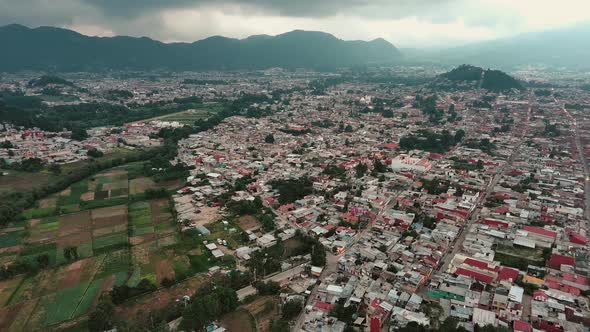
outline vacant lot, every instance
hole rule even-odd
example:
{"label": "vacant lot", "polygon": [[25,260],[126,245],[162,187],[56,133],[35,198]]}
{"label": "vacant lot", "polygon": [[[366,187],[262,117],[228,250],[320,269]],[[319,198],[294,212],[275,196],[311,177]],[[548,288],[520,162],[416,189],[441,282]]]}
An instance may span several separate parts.
{"label": "vacant lot", "polygon": [[256,229],[260,227],[260,224],[256,218],[250,215],[244,215],[246,216],[241,216],[238,220],[238,225],[244,230],[251,230]]}
{"label": "vacant lot", "polygon": [[145,192],[145,190],[149,189],[154,188],[156,184],[155,183],[152,179],[143,177],[138,178],[130,180],[129,187],[129,193],[132,195],[139,194]]}
{"label": "vacant lot", "polygon": [[258,331],[256,328],[256,324],[254,318],[247,310],[243,309],[239,309],[235,311],[225,315],[221,320],[220,325],[225,328],[229,331],[236,331],[251,332]]}
{"label": "vacant lot", "polygon": [[47,173],[37,173],[19,172],[11,170],[4,170],[0,169],[0,172],[7,174],[0,177],[0,194],[5,192],[26,190],[34,187],[43,185],[48,183],[52,176]]}

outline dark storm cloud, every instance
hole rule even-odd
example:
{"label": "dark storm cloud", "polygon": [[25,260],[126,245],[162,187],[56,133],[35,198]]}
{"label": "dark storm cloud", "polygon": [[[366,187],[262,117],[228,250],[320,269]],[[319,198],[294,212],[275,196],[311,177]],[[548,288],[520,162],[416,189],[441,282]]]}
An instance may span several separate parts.
{"label": "dark storm cloud", "polygon": [[402,17],[406,15],[417,15],[426,8],[452,2],[456,0],[80,0],[101,10],[107,15],[136,17],[147,12],[168,9],[197,8],[203,6],[218,6],[231,5],[239,8],[245,12],[258,12],[296,17],[321,17],[339,14],[359,14],[365,16]]}

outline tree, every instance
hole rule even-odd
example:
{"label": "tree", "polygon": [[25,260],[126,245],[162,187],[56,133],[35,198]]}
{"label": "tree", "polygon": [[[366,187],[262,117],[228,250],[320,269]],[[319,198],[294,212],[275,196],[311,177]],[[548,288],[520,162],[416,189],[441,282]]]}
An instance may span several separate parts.
{"label": "tree", "polygon": [[76,260],[79,258],[78,252],[77,251],[77,247],[67,247],[63,249],[63,254],[67,261]]}
{"label": "tree", "polygon": [[49,170],[52,174],[57,175],[61,174],[61,166],[58,164],[52,164],[49,166]]}
{"label": "tree", "polygon": [[112,329],[114,326],[114,321],[115,307],[112,302],[104,301],[100,301],[95,310],[89,315],[88,324],[88,328],[90,332],[100,332]]}
{"label": "tree", "polygon": [[448,317],[448,318],[444,320],[440,327],[438,331],[443,332],[464,332],[468,331],[466,329],[462,327],[458,327],[458,321],[452,317]]}
{"label": "tree", "polygon": [[374,170],[380,173],[382,173],[387,172],[388,168],[387,169],[387,165],[383,164],[378,158],[374,163]]}
{"label": "tree", "polygon": [[286,320],[290,320],[298,316],[301,311],[302,311],[303,307],[303,302],[300,300],[290,300],[285,303],[282,308],[282,318]]}
{"label": "tree", "polygon": [[317,242],[313,247],[312,251],[311,260],[311,264],[314,266],[325,266],[326,262],[326,252],[324,247],[321,243]]}
{"label": "tree", "polygon": [[362,163],[358,163],[355,169],[357,178],[362,178],[366,173],[368,169],[368,167],[366,164]]}
{"label": "tree", "polygon": [[477,161],[476,168],[480,170],[484,169],[484,164],[482,160],[480,159]]}
{"label": "tree", "polygon": [[465,131],[462,129],[460,129],[456,131],[454,137],[455,141],[458,142],[462,141],[465,135]]}
{"label": "tree", "polygon": [[74,128],[73,130],[72,128],[71,139],[79,141],[82,141],[88,138],[89,136],[85,129],[79,128]]}
{"label": "tree", "polygon": [[223,315],[236,309],[239,303],[236,292],[230,288],[222,287],[218,287],[212,290],[206,287],[196,291],[192,298],[190,306],[183,312],[180,326],[180,330],[191,331],[195,330],[200,331],[208,324],[213,321],[218,319]]}
{"label": "tree", "polygon": [[271,133],[269,133],[265,138],[265,142],[269,144],[273,144],[275,141],[274,135]]}
{"label": "tree", "polygon": [[329,313],[330,316],[338,318],[338,320],[342,321],[346,323],[351,324],[353,321],[353,315],[357,312],[358,308],[356,305],[352,305],[352,304],[347,307],[346,307],[341,303],[336,303],[332,308]]}
{"label": "tree", "polygon": [[253,283],[254,288],[256,288],[258,292],[259,295],[275,295],[279,294],[281,288],[279,284],[275,282],[271,281],[266,282],[260,281]]}
{"label": "tree", "polygon": [[93,158],[98,158],[103,156],[104,154],[103,152],[95,148],[93,148],[87,151],[87,155]]}
{"label": "tree", "polygon": [[49,256],[47,254],[43,254],[36,257],[36,261],[37,261],[39,267],[43,268],[49,266],[50,262]]}

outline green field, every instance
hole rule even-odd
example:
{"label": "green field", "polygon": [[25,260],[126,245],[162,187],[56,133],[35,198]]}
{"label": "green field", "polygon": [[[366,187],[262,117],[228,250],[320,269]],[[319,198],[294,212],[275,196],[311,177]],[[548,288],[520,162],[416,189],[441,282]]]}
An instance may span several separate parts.
{"label": "green field", "polygon": [[52,295],[47,296],[42,299],[40,304],[44,309],[44,315],[43,326],[49,326],[70,319],[78,307],[80,300],[84,295],[88,287],[88,283],[82,283],[75,287],[64,289]]}
{"label": "green field", "polygon": [[[180,234],[169,199],[142,200],[144,189],[162,186],[172,186],[155,182],[151,179],[141,176],[142,163],[134,163],[104,171],[74,184],[67,189],[36,202],[34,207],[22,213],[22,221],[12,224],[10,229],[0,233],[0,248],[11,248],[4,255],[12,261],[25,262],[40,269],[27,275],[20,275],[6,281],[0,289],[0,314],[13,310],[10,314],[17,319],[9,329],[16,330],[52,330],[61,323],[82,316],[90,311],[100,295],[102,289],[124,284],[135,286],[144,278],[159,286],[164,278],[180,280],[205,271],[213,265],[227,266],[228,262],[215,261],[204,247],[202,239]],[[227,239],[235,246],[241,243],[241,229],[232,232],[216,224],[211,227],[215,234]]]}

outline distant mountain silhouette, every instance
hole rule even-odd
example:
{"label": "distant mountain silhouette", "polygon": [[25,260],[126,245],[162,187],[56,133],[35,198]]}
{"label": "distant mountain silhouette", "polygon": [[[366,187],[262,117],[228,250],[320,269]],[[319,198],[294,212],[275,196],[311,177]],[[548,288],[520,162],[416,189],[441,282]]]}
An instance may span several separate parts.
{"label": "distant mountain silhouette", "polygon": [[464,46],[451,48],[422,55],[439,62],[459,64],[464,62],[482,66],[507,67],[539,64],[557,67],[584,68],[590,68],[588,60],[590,56],[590,24],[582,24],[567,28],[523,34],[514,37],[470,44]]}
{"label": "distant mountain silhouette", "polygon": [[369,42],[361,41],[343,41],[327,33],[298,30],[275,36],[259,35],[243,39],[236,39],[214,36],[192,43],[164,43],[144,37],[138,38],[121,36],[115,37],[89,37],[70,30],[50,27],[29,28],[21,25],[9,25],[0,28],[0,45],[4,45],[0,54],[0,71],[29,70],[45,70],[68,71],[91,70],[148,70],[157,69],[180,70],[239,69],[260,69],[276,67],[294,68],[331,67],[377,63],[391,63],[402,56],[395,46],[381,38]]}

